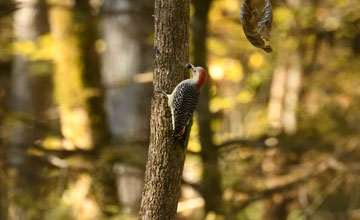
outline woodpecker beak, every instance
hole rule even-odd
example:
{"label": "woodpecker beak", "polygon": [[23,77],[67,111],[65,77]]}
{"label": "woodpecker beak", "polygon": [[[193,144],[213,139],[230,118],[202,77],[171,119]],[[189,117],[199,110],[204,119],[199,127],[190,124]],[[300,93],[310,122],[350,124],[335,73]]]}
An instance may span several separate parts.
{"label": "woodpecker beak", "polygon": [[189,63],[187,63],[186,66],[186,68],[192,71],[193,72],[197,71],[196,70],[195,66],[193,64]]}

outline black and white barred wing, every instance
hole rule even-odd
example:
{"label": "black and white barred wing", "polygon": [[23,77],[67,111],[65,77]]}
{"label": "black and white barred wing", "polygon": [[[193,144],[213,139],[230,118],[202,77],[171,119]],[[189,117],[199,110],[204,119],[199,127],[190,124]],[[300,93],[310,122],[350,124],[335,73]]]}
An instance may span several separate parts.
{"label": "black and white barred wing", "polygon": [[184,133],[188,124],[197,105],[199,101],[200,94],[199,90],[196,89],[194,85],[188,83],[184,83],[180,85],[179,86],[179,87],[174,95],[174,97],[178,97],[174,100],[174,105],[173,122],[175,126],[174,125],[175,128],[173,132],[173,136],[177,137],[181,137]]}
{"label": "black and white barred wing", "polygon": [[272,7],[270,2],[269,0],[265,0],[265,5],[261,15],[260,21],[258,22],[257,27],[258,32],[264,39],[268,41],[270,40],[272,27],[273,17]]}
{"label": "black and white barred wing", "polygon": [[[271,11],[271,22],[272,24],[272,9],[269,0],[265,0],[265,6],[260,19],[260,17],[258,12],[256,8],[253,4],[251,0],[243,0],[240,12],[240,17],[244,32],[247,38],[251,44],[258,48],[260,48],[267,52],[272,52],[271,46],[265,44],[264,40],[262,39],[262,35],[265,39],[265,37],[262,33],[269,30],[269,29],[265,29],[265,24],[268,24],[268,20],[269,16],[269,8]],[[270,30],[271,32],[271,25],[270,26]]]}

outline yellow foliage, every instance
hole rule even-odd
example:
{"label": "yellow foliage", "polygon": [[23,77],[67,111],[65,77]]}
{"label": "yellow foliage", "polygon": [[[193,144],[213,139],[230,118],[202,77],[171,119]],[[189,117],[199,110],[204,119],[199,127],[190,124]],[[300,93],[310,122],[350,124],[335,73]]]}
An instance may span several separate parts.
{"label": "yellow foliage", "polygon": [[248,103],[252,101],[254,97],[254,93],[249,91],[244,91],[240,92],[236,97],[236,100],[241,103]]}
{"label": "yellow foliage", "polygon": [[53,136],[49,136],[45,138],[42,142],[42,146],[44,149],[51,150],[62,150],[63,148],[63,144],[61,139],[57,137]]}
{"label": "yellow foliage", "polygon": [[210,109],[212,112],[216,112],[223,109],[229,109],[235,106],[235,100],[232,98],[228,97],[224,98],[216,97],[210,101]]}
{"label": "yellow foliage", "polygon": [[226,78],[233,82],[237,83],[241,81],[243,78],[243,72],[242,65],[238,62],[232,62],[231,65],[228,65],[228,69],[226,73]]}
{"label": "yellow foliage", "polygon": [[288,37],[290,38],[286,39],[285,44],[286,48],[288,48],[290,50],[294,50],[298,47],[299,43],[294,37]]}
{"label": "yellow foliage", "polygon": [[215,80],[219,80],[223,79],[224,73],[224,71],[221,66],[217,65],[211,65],[209,68],[209,73],[212,79]]}
{"label": "yellow foliage", "polygon": [[291,25],[294,20],[294,15],[291,9],[290,9],[286,7],[278,7],[276,8],[275,8],[273,13],[274,15],[274,22],[278,28],[282,29],[286,29],[290,28]]}
{"label": "yellow foliage", "polygon": [[18,41],[13,43],[13,50],[14,54],[16,54],[30,56],[30,54],[34,53],[35,50],[36,52],[36,47],[34,42],[32,41]]}
{"label": "yellow foliage", "polygon": [[264,59],[262,55],[263,54],[261,54],[257,52],[255,53],[253,53],[250,57],[248,63],[249,66],[255,69],[260,68],[263,63]]}
{"label": "yellow foliage", "polygon": [[220,130],[221,126],[221,121],[219,120],[213,120],[212,119],[211,123],[210,127],[211,125],[211,130],[215,132],[219,130]]}
{"label": "yellow foliage", "polygon": [[200,152],[201,148],[201,146],[199,142],[194,140],[189,140],[189,142],[187,148],[189,151],[194,152]]}
{"label": "yellow foliage", "polygon": [[42,156],[45,154],[43,152],[37,149],[33,148],[29,148],[27,151],[28,154],[36,156]]}
{"label": "yellow foliage", "polygon": [[98,39],[95,43],[95,48],[97,53],[102,53],[106,50],[107,46],[107,44],[104,40],[100,39]]}
{"label": "yellow foliage", "polygon": [[215,59],[211,62],[210,63],[209,72],[213,80],[222,80],[226,75],[226,79],[236,83],[241,81],[243,77],[243,72],[242,65],[237,60],[231,59],[225,58],[227,59]]}
{"label": "yellow foliage", "polygon": [[14,42],[12,46],[12,50],[13,54],[26,56],[30,60],[34,61],[43,60],[50,60],[53,58],[54,48],[55,45],[53,40],[50,34],[40,36],[36,41],[18,41]]}
{"label": "yellow foliage", "polygon": [[228,48],[224,41],[219,41],[219,40],[215,38],[209,37],[207,41],[207,46],[209,51],[213,51],[213,53],[219,56],[223,56],[229,53]]}

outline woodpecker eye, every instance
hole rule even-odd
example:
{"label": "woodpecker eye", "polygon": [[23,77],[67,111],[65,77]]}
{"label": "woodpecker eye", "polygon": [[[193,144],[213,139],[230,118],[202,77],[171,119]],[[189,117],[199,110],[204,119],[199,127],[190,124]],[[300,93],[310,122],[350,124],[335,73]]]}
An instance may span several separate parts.
{"label": "woodpecker eye", "polygon": [[192,64],[191,63],[187,63],[186,66],[187,69],[192,69]]}

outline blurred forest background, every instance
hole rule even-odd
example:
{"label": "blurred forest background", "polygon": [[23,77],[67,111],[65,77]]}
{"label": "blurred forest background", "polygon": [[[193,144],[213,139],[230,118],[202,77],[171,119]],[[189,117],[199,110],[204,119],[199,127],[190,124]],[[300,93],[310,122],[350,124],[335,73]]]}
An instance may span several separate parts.
{"label": "blurred forest background", "polygon": [[[360,214],[360,12],[360,0],[272,0],[274,19],[271,43],[274,52],[269,54],[252,46],[245,37],[240,22],[240,0],[191,0],[191,61],[208,69],[211,79],[202,90],[201,102],[195,115],[183,176],[182,193],[178,207],[178,219],[189,220],[205,219],[284,220],[360,220]],[[153,28],[153,0],[23,0],[16,3],[9,0],[0,0],[0,220],[108,220],[137,219],[149,138],[150,101],[152,96]],[[264,4],[263,0],[255,0],[260,10]]]}

